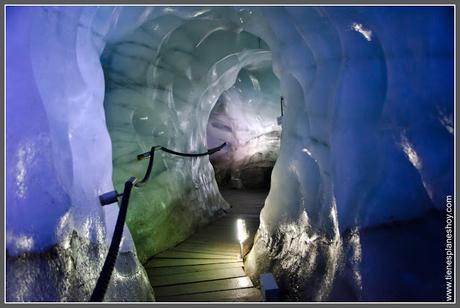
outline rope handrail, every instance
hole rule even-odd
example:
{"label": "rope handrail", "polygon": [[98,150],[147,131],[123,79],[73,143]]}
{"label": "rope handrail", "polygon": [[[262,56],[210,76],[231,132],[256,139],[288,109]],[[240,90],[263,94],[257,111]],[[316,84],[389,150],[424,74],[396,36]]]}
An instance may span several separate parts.
{"label": "rope handrail", "polygon": [[159,148],[164,151],[171,154],[188,157],[193,157],[209,155],[221,150],[226,144],[225,141],[223,144],[215,148],[209,149],[207,152],[194,154],[177,152],[160,146],[153,146],[149,152],[143,153],[137,156],[138,160],[139,160],[149,157],[149,163],[145,174],[142,180],[140,182],[134,177],[129,178],[125,183],[124,190],[120,195],[116,190],[103,194],[99,196],[100,202],[102,206],[113,203],[118,202],[118,197],[122,196],[121,204],[116,223],[110,246],[103,266],[90,299],[91,302],[99,302],[103,301],[107,289],[113,272],[118,254],[129,204],[129,200],[132,189],[134,186],[141,187],[150,179],[151,172],[153,168],[154,154],[155,150]]}
{"label": "rope handrail", "polygon": [[[157,146],[151,148],[153,149],[157,149],[158,148],[163,151],[172,154],[180,156],[189,157],[195,157],[209,155],[213,154],[216,152],[221,150],[226,145],[226,141],[224,143],[217,147],[209,149],[208,150],[207,152],[199,153],[188,153],[178,152],[167,148],[162,146]],[[141,159],[148,158],[150,154],[151,155],[152,151],[150,151],[138,155],[137,158],[139,160],[143,160]]]}
{"label": "rope handrail", "polygon": [[106,291],[108,287],[118,254],[121,240],[129,202],[130,195],[132,188],[135,184],[136,178],[132,176],[125,184],[122,200],[114,231],[108,253],[103,266],[95,287],[91,296],[90,301],[93,302],[99,302],[103,301]]}
{"label": "rope handrail", "polygon": [[135,183],[136,188],[137,187],[141,187],[149,180],[152,169],[153,168],[154,154],[156,147],[152,147],[149,153],[150,159],[149,158],[149,163],[145,174],[143,178],[140,182]]}

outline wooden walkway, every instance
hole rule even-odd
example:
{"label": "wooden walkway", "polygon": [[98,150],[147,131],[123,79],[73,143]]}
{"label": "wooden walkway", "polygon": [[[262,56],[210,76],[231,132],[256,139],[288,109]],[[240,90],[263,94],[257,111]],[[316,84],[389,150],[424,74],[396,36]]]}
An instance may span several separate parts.
{"label": "wooden walkway", "polygon": [[262,301],[260,290],[255,287],[244,271],[243,263],[240,257],[240,250],[238,241],[236,237],[236,219],[241,218],[245,220],[249,236],[248,242],[251,243],[259,224],[259,215],[268,191],[229,190],[221,190],[222,195],[232,207],[227,214],[203,228],[186,240],[178,245],[151,258],[145,265],[151,283],[154,289],[156,300],[162,302],[239,302]]}

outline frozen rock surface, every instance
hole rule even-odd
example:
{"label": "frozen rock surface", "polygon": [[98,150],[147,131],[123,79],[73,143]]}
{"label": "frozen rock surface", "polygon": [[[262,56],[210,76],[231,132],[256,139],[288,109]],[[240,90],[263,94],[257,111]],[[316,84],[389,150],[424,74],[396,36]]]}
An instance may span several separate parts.
{"label": "frozen rock surface", "polygon": [[[117,204],[101,207],[97,196],[120,186],[130,176],[142,176],[147,163],[135,161],[136,155],[158,144],[183,152],[202,152],[223,136],[209,134],[208,120],[221,119],[220,132],[232,127],[227,137],[239,142],[237,147],[227,149],[221,155],[231,153],[241,172],[249,161],[267,162],[274,156],[264,149],[252,134],[272,141],[277,129],[260,129],[278,116],[280,94],[286,99],[279,150],[254,247],[246,260],[246,269],[255,279],[262,271],[273,271],[279,283],[294,300],[324,300],[338,298],[378,300],[376,286],[383,283],[392,286],[384,300],[427,299],[438,298],[438,291],[426,285],[437,280],[438,270],[424,271],[423,264],[441,264],[433,244],[443,238],[427,231],[439,224],[439,218],[421,219],[431,213],[444,211],[446,195],[453,195],[453,7],[109,7],[8,7],[6,16],[7,36],[7,121],[6,238],[9,300],[77,300],[68,290],[87,298],[103,258],[100,253],[110,240],[118,210]],[[132,265],[124,278],[112,283],[106,300],[124,299],[133,301],[153,298],[140,262],[180,241],[228,206],[220,195],[209,158],[184,159],[159,152],[156,157],[152,180],[146,188],[134,190],[121,249],[121,258]],[[378,239],[407,238],[423,234],[413,246],[415,250],[428,249],[414,273],[394,265],[407,263],[408,254],[397,241],[389,248]],[[233,121],[233,106],[248,107],[250,118],[256,109],[263,120]],[[387,267],[401,275],[371,274],[385,261],[391,260]],[[80,261],[92,270],[79,273],[66,268]],[[50,279],[55,287],[42,286],[43,294],[37,291],[36,281]],[[75,250],[67,246],[75,231],[77,235]],[[224,112],[211,115],[216,102]],[[264,87],[264,79],[279,85]],[[419,219],[415,228],[408,222]],[[420,288],[427,292],[414,296]],[[253,106],[248,101],[260,98]]]}

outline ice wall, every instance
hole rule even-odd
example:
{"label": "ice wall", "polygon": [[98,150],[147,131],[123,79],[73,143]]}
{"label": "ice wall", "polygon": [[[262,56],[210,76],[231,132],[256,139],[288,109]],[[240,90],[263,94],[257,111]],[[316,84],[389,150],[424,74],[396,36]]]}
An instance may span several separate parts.
{"label": "ice wall", "polygon": [[[262,10],[280,44],[272,51],[279,55],[275,67],[281,81],[281,91],[286,96],[287,110],[283,125],[280,155],[272,175],[271,190],[261,214],[261,225],[245,268],[255,276],[264,271],[273,271],[291,299],[322,300],[444,300],[442,273],[443,258],[437,248],[441,240],[442,220],[432,210],[444,210],[446,195],[453,195],[453,11],[451,7],[400,8],[327,8]],[[406,241],[405,246],[394,239],[415,237],[426,235],[421,242]],[[408,262],[415,254],[424,254],[415,265]],[[412,219],[427,216],[423,222],[408,223]],[[387,285],[385,294],[372,286]],[[427,225],[433,227],[432,236],[427,236]],[[386,273],[376,271],[384,265]]]}
{"label": "ice wall", "polygon": [[[453,9],[449,7],[286,7],[218,7],[210,8],[188,7],[11,7],[7,9],[7,254],[7,300],[87,300],[104,255],[105,243],[110,238],[118,208],[115,204],[102,209],[97,200],[98,194],[117,188],[130,175],[142,176],[146,164],[133,161],[134,155],[157,143],[181,151],[200,151],[206,148],[206,125],[211,111],[219,96],[234,85],[241,68],[261,65],[270,57],[286,103],[279,156],[273,172],[270,192],[261,215],[261,225],[245,268],[255,278],[262,271],[272,271],[292,300],[361,299],[382,300],[378,285],[386,285],[384,300],[439,299],[439,272],[443,259],[433,248],[442,235],[429,231],[440,226],[439,213],[443,208],[446,195],[453,195]],[[136,255],[136,248],[141,260],[181,239],[225,206],[219,194],[208,159],[184,160],[159,154],[150,187],[134,194],[129,216],[119,264],[107,299],[152,300],[151,288]],[[414,265],[409,261],[423,252],[423,257]],[[258,37],[268,45],[260,51]],[[417,237],[418,241],[393,241]],[[375,271],[384,264],[386,271]],[[91,270],[80,272],[82,266]]]}
{"label": "ice wall", "polygon": [[[107,251],[106,242],[110,239],[118,209],[116,204],[103,208],[99,204],[98,195],[113,188],[111,177],[111,146],[104,120],[104,111],[102,103],[104,92],[104,80],[99,58],[110,23],[102,16],[111,12],[106,9],[96,10],[92,8],[74,7],[7,7],[7,14],[7,176],[6,236],[7,260],[7,273],[6,300],[11,301],[88,301]],[[120,301],[153,300],[153,292],[144,269],[139,262],[128,230],[125,228],[121,251],[105,300]]]}
{"label": "ice wall", "polygon": [[210,159],[215,171],[215,176],[220,186],[230,185],[235,188],[268,188],[270,183],[270,174],[277,157],[279,146],[281,126],[276,122],[281,113],[280,102],[279,81],[273,73],[270,60],[267,66],[256,71],[244,69],[239,74],[234,86],[223,93],[219,98],[210,115],[207,127],[207,140],[210,147],[218,146],[224,142],[228,143],[226,149],[215,154]]}

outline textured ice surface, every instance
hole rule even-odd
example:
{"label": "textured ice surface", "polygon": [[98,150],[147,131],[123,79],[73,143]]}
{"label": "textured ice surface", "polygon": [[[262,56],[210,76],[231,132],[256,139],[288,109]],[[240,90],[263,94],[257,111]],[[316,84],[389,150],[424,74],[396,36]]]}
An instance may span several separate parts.
{"label": "textured ice surface", "polygon": [[[281,81],[281,91],[286,99],[287,107],[282,134],[280,154],[273,172],[271,190],[261,214],[261,225],[252,251],[246,263],[246,268],[252,275],[271,270],[276,274],[292,299],[327,300],[337,273],[342,270],[344,262],[349,262],[352,273],[347,276],[348,292],[357,298],[374,299],[380,297],[368,286],[382,284],[404,289],[389,293],[385,300],[422,299],[440,298],[439,289],[429,289],[430,281],[438,281],[439,271],[429,271],[422,266],[404,272],[406,284],[399,284],[398,263],[406,264],[406,250],[395,244],[392,249],[378,249],[392,260],[391,276],[372,275],[372,269],[381,267],[378,257],[364,259],[378,243],[360,243],[359,230],[398,221],[405,221],[428,214],[429,209],[443,210],[446,195],[453,195],[453,8],[326,8],[263,10],[279,44],[278,49],[269,44],[275,54],[279,54],[274,64]],[[424,264],[431,262],[438,270],[441,266],[437,251],[428,249],[435,242],[426,238],[426,247],[413,245],[424,257]],[[391,228],[380,230],[382,237],[390,240],[391,236],[418,236],[418,229]],[[420,287],[428,291],[414,296]],[[346,240],[347,234],[355,234],[352,241]],[[361,272],[367,276],[361,280]]]}
{"label": "textured ice surface", "polygon": [[[93,243],[73,233],[66,244],[60,244],[52,247],[45,252],[30,252],[16,256],[7,256],[6,281],[6,301],[44,301],[51,302],[56,300],[78,302],[86,301],[91,296],[94,286],[92,282],[97,280],[107,251],[107,246]],[[123,302],[128,301],[154,301],[153,292],[144,269],[132,251],[120,252],[115,265],[115,269],[105,296],[105,301]]]}
{"label": "textured ice surface", "polygon": [[[222,92],[231,95],[233,86],[243,68],[260,71],[270,60],[286,104],[279,154],[272,176],[271,190],[261,214],[261,224],[253,249],[246,262],[246,270],[255,277],[262,271],[273,271],[281,287],[290,289],[289,298],[319,300],[331,298],[377,299],[376,286],[383,283],[405,290],[389,290],[387,300],[436,298],[437,291],[426,287],[436,279],[437,271],[424,271],[424,264],[440,264],[437,254],[427,247],[437,240],[430,238],[413,244],[415,251],[427,246],[421,266],[398,275],[371,274],[385,260],[394,260],[388,268],[399,274],[398,263],[405,264],[410,256],[397,241],[386,249],[378,243],[383,239],[416,237],[438,223],[425,218],[414,228],[403,226],[409,221],[443,209],[446,195],[453,195],[453,9],[449,7],[256,7],[231,8],[167,7],[25,7],[7,9],[7,248],[9,256],[23,256],[27,253],[44,253],[56,244],[68,247],[72,232],[99,245],[110,239],[118,209],[116,205],[100,208],[97,195],[120,186],[129,175],[142,176],[146,162],[134,161],[135,155],[157,143],[180,151],[198,152],[208,147],[206,133],[209,115]],[[226,205],[219,194],[208,158],[184,159],[158,153],[151,183],[133,194],[122,250],[134,259],[136,248],[142,260],[178,241]],[[18,274],[21,268],[8,260],[8,288],[15,291],[29,277],[44,277],[37,266],[36,274]],[[116,288],[145,288],[145,276],[128,275]],[[69,284],[73,286],[95,280],[89,271]],[[67,299],[60,293],[46,295],[49,300]],[[51,268],[53,273],[64,270],[66,262]],[[102,260],[90,259],[91,266],[98,267]],[[21,299],[20,290],[10,298]],[[427,290],[416,298],[417,289]],[[383,256],[372,255],[376,248]],[[346,297],[339,292],[348,289]]]}
{"label": "textured ice surface", "polygon": [[[8,300],[33,301],[40,300],[55,301],[66,300],[87,301],[106,254],[92,254],[94,249],[104,252],[106,240],[110,240],[118,209],[116,204],[103,208],[99,204],[98,195],[113,188],[110,139],[105,126],[103,105],[104,85],[103,72],[99,61],[105,24],[91,22],[104,11],[85,8],[61,7],[8,7],[7,62],[7,207],[6,240],[7,256]],[[124,269],[117,264],[110,288],[116,291],[107,293],[106,300],[118,299],[117,293],[126,295],[125,300],[153,300],[153,294],[146,275],[138,261],[129,232],[126,227],[121,250],[125,255],[124,259],[133,262],[136,268],[123,274]],[[71,239],[74,231],[84,241],[73,248]],[[82,285],[81,297],[72,297],[68,292],[72,293]],[[85,265],[73,270],[74,261]],[[48,264],[47,271],[39,264]],[[63,253],[52,253],[57,249]],[[91,245],[83,243],[90,240]]]}

